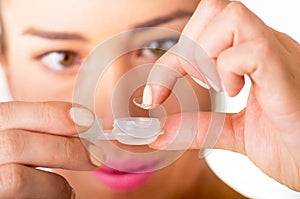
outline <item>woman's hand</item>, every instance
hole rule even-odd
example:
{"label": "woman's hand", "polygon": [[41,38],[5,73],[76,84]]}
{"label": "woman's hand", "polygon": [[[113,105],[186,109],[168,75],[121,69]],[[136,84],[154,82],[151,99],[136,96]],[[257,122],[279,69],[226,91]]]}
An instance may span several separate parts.
{"label": "woman's hand", "polygon": [[[1,198],[64,198],[69,199],[72,193],[72,189],[66,180],[62,177],[56,174],[36,169],[33,167],[39,167],[58,168],[74,170],[92,170],[98,167],[82,144],[79,138],[70,136],[77,133],[76,129],[82,131],[87,129],[93,123],[93,113],[82,107],[72,108],[71,104],[59,102],[36,103],[10,102],[0,104],[0,192]],[[77,112],[76,119],[76,124],[72,119],[75,112]]]}
{"label": "woman's hand", "polygon": [[[271,177],[293,189],[300,191],[300,45],[288,36],[272,29],[265,24],[242,4],[238,2],[230,2],[226,0],[202,0],[182,34],[197,42],[207,53],[210,58],[215,62],[223,84],[229,96],[234,96],[240,91],[244,84],[244,75],[248,75],[253,83],[246,108],[240,113],[227,115],[220,138],[214,147],[236,151],[246,155],[263,171]],[[176,71],[183,76],[187,74],[202,79],[185,62],[171,53],[166,53],[157,63]],[[162,103],[170,93],[168,89],[158,86],[150,85],[144,92],[144,104],[150,105]],[[174,115],[169,117],[165,126],[165,134],[150,146],[156,148],[165,147],[173,138],[176,131],[178,116]],[[199,123],[203,125],[190,148],[200,148],[209,123],[210,113],[201,113]],[[168,78],[173,85],[176,80],[176,76]]]}

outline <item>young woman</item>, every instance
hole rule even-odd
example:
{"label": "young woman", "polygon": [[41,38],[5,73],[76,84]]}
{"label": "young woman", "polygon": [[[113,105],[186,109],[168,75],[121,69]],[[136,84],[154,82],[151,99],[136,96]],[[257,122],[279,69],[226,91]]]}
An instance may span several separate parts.
{"label": "young woman", "polygon": [[[177,0],[157,0],[151,1],[129,0],[120,1],[98,0],[54,0],[50,1],[30,0],[25,1],[11,0],[1,0],[1,22],[2,26],[1,49],[1,64],[5,71],[12,96],[15,102],[2,103],[0,109],[0,166],[0,198],[70,198],[75,196],[78,198],[243,198],[232,190],[215,177],[203,160],[197,159],[198,151],[190,150],[173,164],[155,172],[138,174],[118,171],[105,167],[101,167],[101,163],[88,153],[79,139],[69,136],[77,133],[74,126],[82,132],[89,128],[94,118],[90,111],[80,106],[72,108],[71,103],[73,89],[76,75],[81,65],[90,52],[100,43],[117,34],[138,27],[160,27],[182,32],[201,44],[211,57],[218,60],[217,66],[221,66],[225,87],[231,95],[236,93],[241,86],[239,77],[232,75],[231,71],[237,71],[238,75],[251,74],[254,70],[239,69],[240,66],[264,66],[264,62],[258,63],[249,61],[267,59],[275,66],[273,76],[278,77],[279,81],[271,78],[266,68],[262,67],[261,73],[254,73],[252,81],[261,80],[263,86],[254,86],[249,111],[225,120],[234,126],[227,125],[217,146],[247,154],[265,171],[275,179],[295,189],[299,189],[300,184],[294,174],[299,166],[299,158],[293,132],[299,132],[299,106],[294,104],[299,101],[299,95],[294,91],[299,91],[299,69],[298,64],[299,46],[293,40],[268,28],[248,10],[238,3],[231,4],[224,0],[208,0],[200,3],[196,0],[183,1]],[[113,78],[107,78],[106,86],[101,89],[102,101],[97,106],[97,116],[104,118],[104,126],[108,129],[112,127],[113,114],[107,104],[110,100],[111,90],[117,79],[130,69],[130,62],[120,60],[123,67],[112,68]],[[140,63],[155,62],[163,54],[159,51],[146,49],[152,46],[162,46],[173,40],[167,36],[163,39],[148,41],[145,49],[131,55],[130,59]],[[292,92],[294,98],[287,103],[281,104],[288,111],[279,112],[282,117],[273,118],[273,109],[268,102],[278,102],[280,95],[289,99]],[[248,126],[253,126],[248,116],[261,120],[260,129],[269,130],[255,134],[257,139],[247,136]],[[176,64],[169,64],[167,54],[160,62],[174,68],[184,75],[187,67]],[[289,128],[270,129],[284,117]],[[193,83],[198,96],[208,96],[207,90]],[[158,148],[171,136],[163,136],[150,147]],[[283,129],[289,132],[290,137],[283,141],[278,140]],[[33,167],[42,167],[55,168],[54,173],[44,172]],[[152,89],[151,99],[146,102],[161,103],[164,99],[157,100]],[[244,55],[234,62],[230,57],[237,51]],[[269,143],[269,148],[264,150],[253,143]],[[269,88],[272,80],[276,84],[277,95]],[[71,114],[79,111],[84,117],[74,119]],[[268,48],[271,44],[281,47],[278,51]],[[284,162],[283,156],[288,152],[289,163]],[[276,134],[276,140],[269,139],[271,132]],[[118,145],[127,150],[135,150],[129,146]],[[286,53],[290,59],[283,59],[281,53]],[[256,54],[248,54],[248,44],[251,52],[263,52]],[[279,151],[278,143],[287,147]],[[232,67],[229,72],[224,69],[228,64]],[[264,95],[260,95],[260,90],[269,91]],[[253,110],[257,110],[261,114],[253,115]],[[204,102],[203,106],[208,106],[210,102]],[[283,167],[285,172],[277,174]],[[237,50],[231,46],[240,46]],[[233,78],[235,84],[229,84]],[[151,150],[145,146],[142,150]],[[267,162],[265,156],[271,157]],[[229,25],[225,25],[225,18]],[[288,92],[283,88],[290,88]],[[275,163],[276,167],[269,167]],[[166,135],[171,131],[166,130]]]}

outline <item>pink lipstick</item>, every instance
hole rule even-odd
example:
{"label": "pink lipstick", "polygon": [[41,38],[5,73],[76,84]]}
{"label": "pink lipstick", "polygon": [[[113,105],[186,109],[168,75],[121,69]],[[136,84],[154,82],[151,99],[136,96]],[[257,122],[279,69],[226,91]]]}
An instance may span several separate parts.
{"label": "pink lipstick", "polygon": [[[111,189],[115,191],[123,192],[127,192],[135,189],[145,184],[152,175],[156,164],[152,162],[144,162],[133,160],[128,161],[110,161],[107,165],[117,165],[112,168],[108,166],[104,165],[100,168],[92,173],[99,181]],[[116,168],[123,168],[119,170],[115,169]]]}

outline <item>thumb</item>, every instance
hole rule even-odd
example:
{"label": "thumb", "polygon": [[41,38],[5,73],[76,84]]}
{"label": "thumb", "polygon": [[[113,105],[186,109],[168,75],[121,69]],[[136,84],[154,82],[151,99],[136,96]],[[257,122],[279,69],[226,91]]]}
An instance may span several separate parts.
{"label": "thumb", "polygon": [[159,138],[148,146],[155,149],[172,150],[185,150],[192,149],[215,148],[229,150],[244,154],[243,119],[244,112],[242,112],[235,114],[231,114],[207,112],[201,112],[197,113],[186,113],[176,114],[168,116],[163,128],[164,134],[158,137]]}

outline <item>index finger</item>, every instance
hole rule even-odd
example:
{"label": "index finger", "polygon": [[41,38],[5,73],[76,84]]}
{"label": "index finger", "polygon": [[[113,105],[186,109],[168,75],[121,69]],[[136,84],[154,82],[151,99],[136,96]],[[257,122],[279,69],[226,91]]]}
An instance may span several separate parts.
{"label": "index finger", "polygon": [[[233,121],[241,122],[243,119],[244,111],[236,114],[225,114],[205,112],[199,113],[185,113],[170,115],[167,119],[164,128],[164,134],[160,135],[157,140],[156,140],[148,146],[155,149],[174,150],[201,149],[208,148],[214,148],[228,150],[238,152],[245,154],[244,141],[243,143],[244,138],[243,129],[237,128],[233,125]],[[185,124],[182,123],[183,116],[185,119]],[[197,125],[197,128],[191,128],[189,127]],[[199,124],[194,124],[196,120]]]}
{"label": "index finger", "polygon": [[63,102],[8,102],[4,103],[0,103],[0,131],[11,129],[20,129],[37,132],[42,132],[51,134],[64,135],[71,135],[88,129],[92,124],[94,120],[94,114],[89,110],[79,105],[74,105],[73,107],[71,103]]}
{"label": "index finger", "polygon": [[[167,52],[157,61],[150,74],[143,95],[143,100],[141,106],[143,108],[148,109],[165,101],[170,94],[172,89],[176,82],[177,78],[182,77],[187,74],[191,75],[196,82],[205,88],[209,88],[208,83],[216,90],[221,90],[221,85],[215,85],[213,81],[218,74],[216,72],[215,67],[206,67],[206,69],[211,69],[214,71],[199,71],[199,68],[193,67],[193,62],[196,63],[200,60],[192,60],[196,57],[207,57],[205,52],[198,46],[198,51],[199,55],[195,56],[195,42],[190,41],[198,41],[198,36],[203,30],[209,22],[213,20],[230,2],[226,0],[202,0],[193,15],[182,32],[182,36],[179,40],[179,45],[176,45]],[[208,77],[202,77],[201,72],[206,73]],[[167,70],[161,66],[164,66],[170,70]],[[204,59],[200,61],[203,63],[203,60],[212,60]]]}

